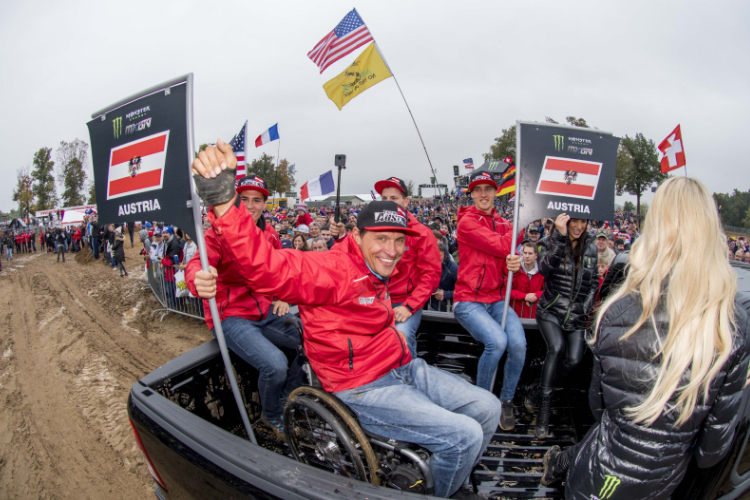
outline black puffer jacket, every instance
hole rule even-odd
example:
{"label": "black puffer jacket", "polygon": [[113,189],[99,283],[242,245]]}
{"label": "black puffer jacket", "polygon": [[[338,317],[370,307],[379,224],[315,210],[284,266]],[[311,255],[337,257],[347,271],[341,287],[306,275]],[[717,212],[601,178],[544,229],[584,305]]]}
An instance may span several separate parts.
{"label": "black puffer jacket", "polygon": [[584,247],[583,259],[576,275],[575,264],[571,256],[565,257],[567,238],[555,228],[549,236],[542,241],[547,249],[539,261],[539,271],[545,279],[544,291],[537,307],[537,317],[544,320],[556,322],[565,331],[581,330],[587,327],[598,288],[598,269],[597,265],[598,251],[591,235],[587,231],[581,236]]}
{"label": "black puffer jacket", "polygon": [[[611,306],[604,315],[593,351],[595,360],[589,397],[592,409],[599,421],[584,438],[579,452],[569,469],[566,490],[566,499],[582,500],[599,499],[666,499],[682,480],[691,457],[695,457],[699,467],[709,467],[719,462],[730,449],[735,429],[735,422],[748,372],[749,350],[745,340],[750,326],[747,310],[737,301],[737,324],[731,356],[713,382],[707,400],[697,405],[690,419],[678,429],[672,427],[678,416],[673,413],[660,416],[652,426],[635,425],[624,416],[624,409],[640,403],[649,393],[653,384],[644,381],[655,379],[659,369],[658,360],[654,360],[657,349],[652,323],[648,321],[626,341],[619,340],[638,319],[642,310],[640,300],[628,295]],[[668,330],[668,315],[666,309],[659,309],[655,316],[658,331],[665,335]],[[681,385],[688,382],[690,370],[682,378]]]}

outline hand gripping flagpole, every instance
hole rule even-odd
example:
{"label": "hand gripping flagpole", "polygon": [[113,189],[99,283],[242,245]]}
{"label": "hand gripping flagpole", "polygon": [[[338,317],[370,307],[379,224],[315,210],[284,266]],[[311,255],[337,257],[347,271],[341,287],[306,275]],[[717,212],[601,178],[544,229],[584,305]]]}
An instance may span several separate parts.
{"label": "hand gripping flagpole", "polygon": [[[522,166],[521,157],[521,135],[520,120],[515,123],[517,128],[516,133],[517,138],[516,145],[516,162],[515,183],[516,187],[514,205],[512,232],[512,239],[510,256],[514,256],[516,252],[518,231],[517,233],[517,226],[519,219],[519,204]],[[508,282],[506,287],[503,314],[501,324],[501,328],[505,331],[506,322],[508,314],[513,277],[514,272],[508,271]],[[497,371],[496,369],[490,385],[490,392],[493,392]]]}
{"label": "hand gripping flagpole", "polygon": [[[214,324],[214,329],[232,392],[248,437],[253,444],[257,443],[236,379],[235,373],[232,365],[221,324],[215,298],[208,299],[211,317],[217,319]],[[197,194],[192,176],[190,163],[187,168],[189,173],[191,190],[191,199],[187,202],[192,209],[195,228],[195,239],[197,243],[202,270],[207,272],[209,268],[206,251],[200,204],[200,200]],[[193,97],[193,73],[187,75],[187,114],[188,158],[192,160],[194,156]],[[246,157],[246,174],[247,172],[247,155]]]}
{"label": "hand gripping flagpole", "polygon": [[[390,72],[406,106],[414,125],[428,161],[432,174],[435,180],[435,188],[437,195],[441,194],[438,187],[439,182],[435,170],[433,166],[420,131],[412,112],[394,73],[384,56],[373,36],[373,40],[375,47],[384,63]],[[372,36],[372,31],[356,9],[354,9],[357,14],[367,28]]]}

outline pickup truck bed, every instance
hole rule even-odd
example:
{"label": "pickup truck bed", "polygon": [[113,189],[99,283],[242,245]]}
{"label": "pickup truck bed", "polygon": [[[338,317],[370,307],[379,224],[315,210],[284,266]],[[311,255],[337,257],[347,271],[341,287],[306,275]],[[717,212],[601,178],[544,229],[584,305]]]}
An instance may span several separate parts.
{"label": "pickup truck bed", "polygon": [[[258,498],[307,499],[401,499],[426,497],[348,479],[295,461],[284,444],[277,442],[262,424],[253,427],[259,444],[254,446],[247,438],[227,381],[216,341],[210,341],[171,361],[138,381],[131,390],[128,408],[133,427],[141,441],[154,475],[160,479],[163,486],[155,485],[157,496],[172,499]],[[523,407],[522,398],[530,384],[538,379],[546,347],[533,320],[523,320],[528,342],[527,359],[515,401],[519,422],[513,432],[497,432],[481,461],[482,469],[477,475],[481,493],[491,499],[564,498],[562,488],[544,488],[539,485],[543,454],[554,444],[565,446],[577,442],[594,422],[588,407],[587,393],[591,366],[590,352],[554,397],[549,439],[537,441],[531,432],[533,417]],[[741,411],[741,417],[733,449],[723,462],[710,469],[691,468],[674,499],[750,498],[750,450],[746,446],[750,424],[750,409],[746,390]],[[451,314],[424,312],[418,339],[419,354],[432,364],[473,380],[481,346],[460,327]],[[260,411],[257,389],[257,372],[237,358],[232,357],[251,422],[258,422]],[[737,268],[741,291],[750,292],[750,268]],[[498,372],[502,375],[502,360]]]}

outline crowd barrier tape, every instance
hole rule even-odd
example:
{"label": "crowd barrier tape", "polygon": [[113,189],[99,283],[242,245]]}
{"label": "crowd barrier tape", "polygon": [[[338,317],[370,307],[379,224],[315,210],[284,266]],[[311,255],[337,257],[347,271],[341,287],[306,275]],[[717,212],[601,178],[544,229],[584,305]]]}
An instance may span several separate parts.
{"label": "crowd barrier tape", "polygon": [[155,310],[152,314],[163,311],[162,321],[166,313],[173,312],[201,320],[205,319],[203,303],[202,299],[188,296],[182,297],[177,297],[177,285],[175,281],[171,281],[167,279],[167,275],[166,268],[159,263],[155,263],[150,261],[146,269],[148,283],[152,291],[163,308]]}

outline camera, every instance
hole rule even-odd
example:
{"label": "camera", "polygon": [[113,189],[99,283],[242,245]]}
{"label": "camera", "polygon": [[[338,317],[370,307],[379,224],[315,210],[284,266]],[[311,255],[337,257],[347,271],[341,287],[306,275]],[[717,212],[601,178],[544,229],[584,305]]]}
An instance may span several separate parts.
{"label": "camera", "polygon": [[346,155],[342,154],[338,154],[336,155],[335,156],[335,166],[338,167],[346,168]]}

